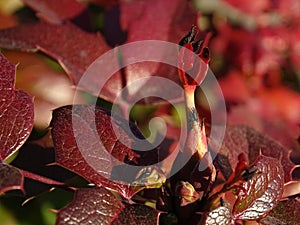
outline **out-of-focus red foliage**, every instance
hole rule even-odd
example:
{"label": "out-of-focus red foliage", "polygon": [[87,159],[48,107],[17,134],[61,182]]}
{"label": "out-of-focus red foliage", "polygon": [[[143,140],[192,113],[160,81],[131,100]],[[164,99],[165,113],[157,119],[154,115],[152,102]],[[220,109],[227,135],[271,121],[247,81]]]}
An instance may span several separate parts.
{"label": "out-of-focus red foliage", "polygon": [[[31,24],[25,23],[21,15],[6,15],[0,11],[0,48],[22,51],[40,51],[58,61],[68,75],[71,81],[76,85],[87,68],[94,60],[119,42],[109,43],[110,39],[122,40],[126,43],[140,40],[155,39],[178,43],[193,23],[204,29],[212,30],[214,35],[209,46],[212,57],[211,66],[222,88],[228,111],[228,125],[223,144],[214,162],[220,172],[217,178],[221,181],[230,177],[230,181],[237,181],[229,188],[224,184],[226,191],[239,190],[238,200],[232,210],[228,208],[221,198],[222,190],[218,193],[218,188],[210,190],[211,185],[203,186],[202,178],[212,176],[212,170],[207,174],[198,171],[198,159],[189,161],[193,169],[184,174],[183,178],[196,177],[196,182],[192,179],[182,184],[177,191],[181,196],[170,192],[166,187],[156,190],[153,199],[160,201],[157,205],[169,212],[177,214],[180,223],[186,219],[181,214],[188,213],[191,224],[197,224],[201,213],[207,217],[206,224],[221,224],[220,219],[229,225],[236,219],[257,220],[266,216],[261,224],[273,224],[277,222],[297,221],[298,215],[292,215],[292,209],[283,210],[288,206],[285,201],[276,206],[283,193],[300,194],[296,191],[284,189],[284,182],[293,183],[292,173],[296,165],[290,161],[290,153],[299,154],[300,120],[300,78],[300,0],[251,0],[188,1],[184,0],[146,1],[142,0],[118,1],[89,0],[84,3],[73,0],[53,1],[23,0],[31,10],[30,21],[36,21]],[[115,137],[110,125],[111,119],[121,128],[127,121],[111,115],[101,109],[96,110],[97,124],[95,130],[85,116],[93,112],[87,107],[79,106],[75,115],[70,105],[54,110],[52,121],[52,133],[56,155],[56,163],[80,175],[98,187],[93,189],[77,190],[73,203],[59,211],[57,224],[66,224],[66,220],[85,220],[97,222],[97,218],[103,211],[108,210],[108,217],[103,220],[107,224],[146,224],[147,219],[151,218],[151,224],[156,224],[159,211],[131,203],[143,200],[129,199],[140,190],[121,184],[113,182],[103,177],[85,161],[79,150],[73,133],[72,114],[75,116],[87,133],[81,134],[83,138],[98,132],[106,135],[101,137],[106,143],[106,150],[114,151],[113,155],[123,163],[130,159],[134,165],[142,165],[142,154],[121,146]],[[1,55],[1,64],[11,66],[0,70],[0,90],[2,99],[0,117],[1,122],[0,157],[3,161],[21,146],[29,135],[33,124],[33,109],[27,110],[30,115],[23,119],[15,111],[21,112],[28,106],[32,107],[32,99],[23,92],[14,89],[14,78],[15,68]],[[35,96],[35,126],[40,126],[37,119],[42,113],[44,129],[50,118],[50,108],[69,103],[70,98],[66,102],[54,100],[43,94],[44,89],[57,89],[59,83],[64,82],[62,75],[46,64],[45,67],[37,69],[45,56],[37,56],[41,61],[28,54],[20,64],[17,86]],[[121,89],[132,81],[147,76],[158,75],[179,83],[176,69],[146,62],[126,67],[123,71],[112,76],[100,97],[112,102]],[[62,185],[0,162],[0,179],[0,192],[16,189],[23,189],[24,176],[49,184]],[[104,31],[111,20],[117,19],[115,30],[125,36],[107,37],[94,29],[91,15],[97,11],[105,21],[99,21]],[[171,146],[178,143],[179,129],[172,120],[168,122],[167,127],[172,128],[167,131],[168,142],[160,146],[159,151],[164,151],[164,157],[173,150]],[[244,153],[248,162],[255,162],[252,168],[242,167],[238,173],[233,173],[240,153]],[[140,94],[149,86],[166,91],[161,83],[147,84],[132,88],[132,96]],[[168,106],[156,111],[155,115],[175,120]],[[113,190],[130,201],[126,204],[106,189]],[[10,60],[17,64],[19,59],[15,53],[5,52]],[[191,201],[173,205],[182,196]],[[239,181],[235,175],[243,173],[249,176]],[[153,154],[145,158],[156,161],[156,148]],[[90,157],[96,160],[102,155],[91,152]],[[295,198],[292,203],[295,208],[299,208],[299,201]],[[94,150],[88,140],[85,146],[87,150]],[[69,87],[56,91],[72,93]],[[127,131],[123,130],[122,136],[131,140]],[[131,128],[144,139],[133,123]],[[147,197],[147,188],[143,187],[146,191],[138,197]],[[204,193],[198,194],[200,186],[205,189]],[[204,207],[198,205],[198,200],[204,201]],[[281,217],[281,214],[289,214],[291,218]],[[27,68],[24,62],[35,66]],[[215,193],[220,194],[215,199],[211,198]],[[194,183],[200,185],[195,191]],[[165,218],[171,223],[168,213]],[[16,28],[6,29],[17,24]],[[90,80],[89,86],[96,82]],[[274,208],[273,214],[267,215]],[[260,186],[257,193],[256,185]],[[209,182],[215,181],[209,178]]]}
{"label": "out-of-focus red foliage", "polygon": [[[246,124],[263,132],[278,140],[284,145],[290,148],[297,148],[297,144],[296,140],[300,135],[300,96],[299,92],[300,88],[300,76],[299,69],[300,53],[299,49],[300,11],[298,10],[300,6],[300,1],[274,1],[268,0],[250,1],[224,0],[219,4],[223,4],[225,10],[222,14],[226,17],[217,17],[219,10],[213,11],[213,16],[212,23],[215,30],[215,36],[210,45],[213,55],[220,55],[221,59],[216,57],[212,59],[212,67],[215,68],[216,75],[222,77],[219,81],[226,101],[229,107],[228,122],[232,124]],[[226,9],[234,10],[238,13],[236,18],[226,14]],[[243,15],[251,21],[250,25],[245,23],[241,15]]]}
{"label": "out-of-focus red foliage", "polygon": [[85,4],[79,3],[78,1],[74,0],[54,0],[50,1],[36,0],[24,0],[25,5],[26,4],[34,10],[36,11],[36,15],[41,19],[51,23],[62,23],[63,20],[72,18],[76,16],[82,12],[85,8]]}
{"label": "out-of-focus red foliage", "polygon": [[16,18],[11,15],[7,15],[3,13],[0,10],[0,29],[3,29],[15,26],[17,23]]}
{"label": "out-of-focus red foliage", "polygon": [[75,102],[73,99],[75,90],[71,86],[72,84],[68,78],[67,78],[62,70],[53,68],[49,66],[51,62],[46,60],[46,58],[32,53],[25,53],[12,51],[8,51],[4,53],[8,59],[15,64],[18,64],[18,76],[16,82],[16,88],[26,91],[29,95],[34,96],[34,113],[35,111],[34,124],[36,128],[43,129],[48,128],[51,118],[53,109],[65,105],[75,103],[83,103],[83,99],[78,98],[79,101]]}

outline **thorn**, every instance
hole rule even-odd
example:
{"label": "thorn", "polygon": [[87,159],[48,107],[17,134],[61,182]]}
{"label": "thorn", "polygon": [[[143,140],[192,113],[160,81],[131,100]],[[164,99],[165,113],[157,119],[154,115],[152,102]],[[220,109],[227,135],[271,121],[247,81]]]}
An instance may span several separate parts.
{"label": "thorn", "polygon": [[59,210],[53,209],[48,209],[49,211],[54,213],[57,214],[59,213]]}
{"label": "thorn", "polygon": [[51,188],[50,188],[49,192],[51,192],[55,190],[57,188],[53,187]]}
{"label": "thorn", "polygon": [[60,165],[56,162],[51,162],[53,163],[46,164],[46,166],[58,166]]}
{"label": "thorn", "polygon": [[29,202],[30,201],[34,199],[36,197],[35,196],[28,198],[20,205],[23,206]]}

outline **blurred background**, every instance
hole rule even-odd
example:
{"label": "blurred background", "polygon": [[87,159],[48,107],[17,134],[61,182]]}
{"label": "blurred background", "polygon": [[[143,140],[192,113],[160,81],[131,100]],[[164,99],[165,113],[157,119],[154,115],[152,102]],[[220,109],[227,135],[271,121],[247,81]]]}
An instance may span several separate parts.
{"label": "blurred background", "polygon": [[[213,33],[209,45],[211,56],[210,67],[219,81],[227,106],[227,119],[229,124],[246,124],[270,136],[292,151],[292,160],[296,163],[300,163],[299,155],[300,119],[300,0],[197,0],[155,1],[134,0],[130,1],[80,0],[55,0],[51,1],[33,0],[0,0],[0,29],[2,30],[22,24],[36,22],[40,20],[55,24],[63,23],[68,20],[84,31],[93,34],[99,31],[109,48],[140,39],[159,39],[177,43],[194,23],[200,30],[200,36],[208,32]],[[27,144],[23,146],[16,158],[10,159],[18,166],[22,164],[22,153],[29,151],[44,154],[43,159],[48,157],[49,161],[36,161],[33,156],[26,159],[34,170],[54,160],[54,154],[48,134],[48,129],[53,108],[73,103],[74,84],[62,66],[54,59],[39,51],[33,52],[10,50],[4,48],[0,51],[13,63],[18,65],[16,77],[16,88],[24,90],[34,98],[35,114],[34,129]],[[55,211],[63,207],[72,200],[73,192],[54,188],[49,191],[49,186],[26,180],[25,190],[29,190],[24,197],[20,192],[11,192],[0,197],[0,225],[49,225],[55,223]],[[147,125],[150,118],[157,115],[164,116],[173,130],[178,129],[177,114],[167,106],[159,107],[152,105],[136,106],[131,113],[131,119],[135,121],[147,137],[149,130]],[[86,185],[85,181],[70,172],[57,168],[50,173],[59,174],[70,183],[74,182],[77,186]],[[203,100],[203,94],[199,89],[196,100],[202,115],[206,115],[207,106]],[[81,97],[74,103],[87,103],[96,97],[82,91]],[[110,108],[109,98],[98,98],[99,103],[102,107]],[[51,149],[46,153],[31,143]],[[295,170],[293,175],[295,179],[300,179],[300,170]],[[0,40],[6,38],[0,34]],[[59,40],[53,37],[54,42]]]}

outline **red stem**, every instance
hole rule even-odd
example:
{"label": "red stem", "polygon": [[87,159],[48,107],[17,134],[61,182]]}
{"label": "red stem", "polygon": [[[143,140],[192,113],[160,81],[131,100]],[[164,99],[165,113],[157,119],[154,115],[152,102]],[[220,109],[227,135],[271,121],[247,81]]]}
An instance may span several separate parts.
{"label": "red stem", "polygon": [[68,189],[75,190],[75,188],[67,186],[66,184],[52,179],[50,178],[45,177],[34,173],[32,173],[28,171],[22,170],[20,168],[20,170],[24,177],[41,182],[47,184],[51,185],[67,187]]}

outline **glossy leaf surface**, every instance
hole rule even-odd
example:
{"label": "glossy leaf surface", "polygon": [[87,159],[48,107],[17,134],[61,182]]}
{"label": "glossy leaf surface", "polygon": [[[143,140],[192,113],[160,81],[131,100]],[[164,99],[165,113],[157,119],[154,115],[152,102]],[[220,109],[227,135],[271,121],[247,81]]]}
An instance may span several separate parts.
{"label": "glossy leaf surface", "polygon": [[[125,197],[130,197],[139,189],[132,189],[127,184],[123,184],[121,180],[114,181],[108,180],[114,176],[114,172],[124,172],[124,182],[132,182],[139,171],[135,170],[133,175],[126,171],[126,163],[129,165],[150,165],[158,161],[157,149],[146,151],[135,151],[126,146],[134,146],[134,142],[130,134],[129,130],[126,130],[129,122],[117,116],[112,116],[109,112],[101,108],[84,105],[75,105],[73,106],[67,106],[56,109],[53,113],[53,119],[51,123],[53,140],[56,152],[56,162],[66,168],[84,177],[86,180],[99,186],[103,185],[108,188],[113,189]],[[139,138],[144,139],[144,138],[135,125],[130,123],[132,134]],[[110,155],[125,164],[118,168],[118,165],[109,159]],[[118,138],[114,132],[118,131],[123,143]],[[90,122],[95,118],[96,127]],[[147,147],[152,148],[149,142]],[[113,123],[116,128],[118,130],[114,130]],[[78,126],[73,126],[75,122]],[[82,141],[79,146],[78,141]]]}
{"label": "glossy leaf surface", "polygon": [[263,155],[275,158],[279,160],[284,170],[284,178],[286,182],[291,180],[291,173],[295,166],[290,160],[289,155],[289,150],[276,141],[265,135],[247,126],[241,125],[234,126],[229,126],[227,127],[223,144],[218,153],[219,153],[215,162],[215,163],[227,179],[230,176],[238,161],[238,155],[243,152],[247,157],[246,161],[253,163],[258,156],[260,151],[261,151]]}
{"label": "glossy leaf surface", "polygon": [[[32,24],[22,24],[16,27],[9,29],[0,31],[0,47],[7,49],[11,49],[27,51],[34,50],[40,50],[58,61],[62,66],[74,84],[78,83],[84,72],[93,61],[110,49],[100,34],[88,33],[69,23],[58,25],[60,24],[38,23]],[[183,0],[169,1],[156,1],[152,2],[142,1],[122,2],[120,5],[120,22],[124,31],[128,33],[127,43],[140,40],[160,40],[178,43],[196,19],[196,15],[189,4]],[[160,76],[179,83],[177,72],[177,68],[165,64],[150,62],[144,62],[130,65],[126,68],[126,72],[122,76],[118,73],[112,74],[99,96],[111,101],[114,100],[120,90],[125,86],[140,78],[148,77],[153,75]],[[164,86],[161,82],[147,83],[140,82],[138,86],[134,85],[129,88],[129,94],[128,98],[138,95],[142,96],[148,93],[144,88],[150,85],[157,88],[157,91],[161,90],[165,90]],[[89,91],[89,86],[99,83],[100,75],[94,80],[89,80],[85,81],[84,89]],[[182,96],[179,90],[173,90],[172,95],[175,100]],[[112,67],[116,66],[119,63],[117,57],[110,62]],[[53,11],[55,3],[45,5]],[[145,54],[145,50],[141,49],[137,54]],[[152,99],[147,102],[156,102],[159,100]],[[153,12],[157,19],[153,20]],[[92,94],[97,95],[100,93],[93,93]],[[158,11],[164,11],[159,14]],[[38,5],[34,5],[36,6],[38,11]]]}
{"label": "glossy leaf surface", "polygon": [[1,123],[0,132],[0,160],[4,160],[12,154],[19,149],[29,136],[30,133],[33,126],[33,119],[34,115],[33,104],[33,100],[31,96],[24,92],[20,90],[15,90],[14,86],[15,80],[16,67],[12,64],[0,53],[0,101],[0,125]]}
{"label": "glossy leaf surface", "polygon": [[71,224],[75,225],[88,224],[116,225],[129,224],[144,224],[151,225],[157,224],[157,220],[158,214],[155,210],[145,206],[139,205],[131,205],[124,203],[119,199],[115,197],[112,193],[104,188],[96,188],[92,189],[79,189],[75,194],[74,200],[66,207],[59,211],[57,219],[56,225],[64,225]]}
{"label": "glossy leaf surface", "polygon": [[[186,34],[186,33],[195,22],[196,16],[187,1],[183,0],[169,0],[163,1],[155,0],[150,3],[146,1],[136,1],[124,2],[120,5],[121,15],[120,22],[122,28],[128,32],[128,38],[127,42],[129,42],[144,40],[159,40],[168,41],[174,43],[178,43]],[[132,81],[145,76],[154,75],[161,76],[176,82],[180,84],[177,72],[177,68],[160,63],[141,62],[137,64],[129,65],[126,69],[126,77],[128,82]],[[175,91],[173,89],[174,96],[178,96]],[[161,87],[159,83],[153,86]],[[154,20],[152,15],[156,15]],[[140,91],[142,91],[142,87],[140,87]],[[171,57],[166,55],[165,57]]]}
{"label": "glossy leaf surface", "polygon": [[249,220],[256,220],[264,216],[272,210],[277,204],[281,198],[283,191],[284,177],[284,173],[282,168],[278,160],[273,158],[267,157],[262,155],[257,158],[257,160],[250,166],[255,167],[255,173],[252,178],[242,184],[242,187],[239,192],[238,197],[233,209],[233,213],[234,217],[238,219]]}
{"label": "glossy leaf surface", "polygon": [[234,224],[234,222],[232,218],[231,210],[228,208],[224,206],[220,206],[212,211],[207,215],[205,225],[230,225]]}
{"label": "glossy leaf surface", "polygon": [[77,83],[88,66],[99,56],[109,49],[101,36],[96,34],[92,34],[85,32],[76,26],[68,22],[65,24],[57,25],[40,22],[35,23],[25,24],[8,29],[0,31],[1,35],[1,39],[0,44],[2,48],[13,49],[17,50],[30,51],[40,50],[57,60],[71,77],[70,77],[73,82]]}

